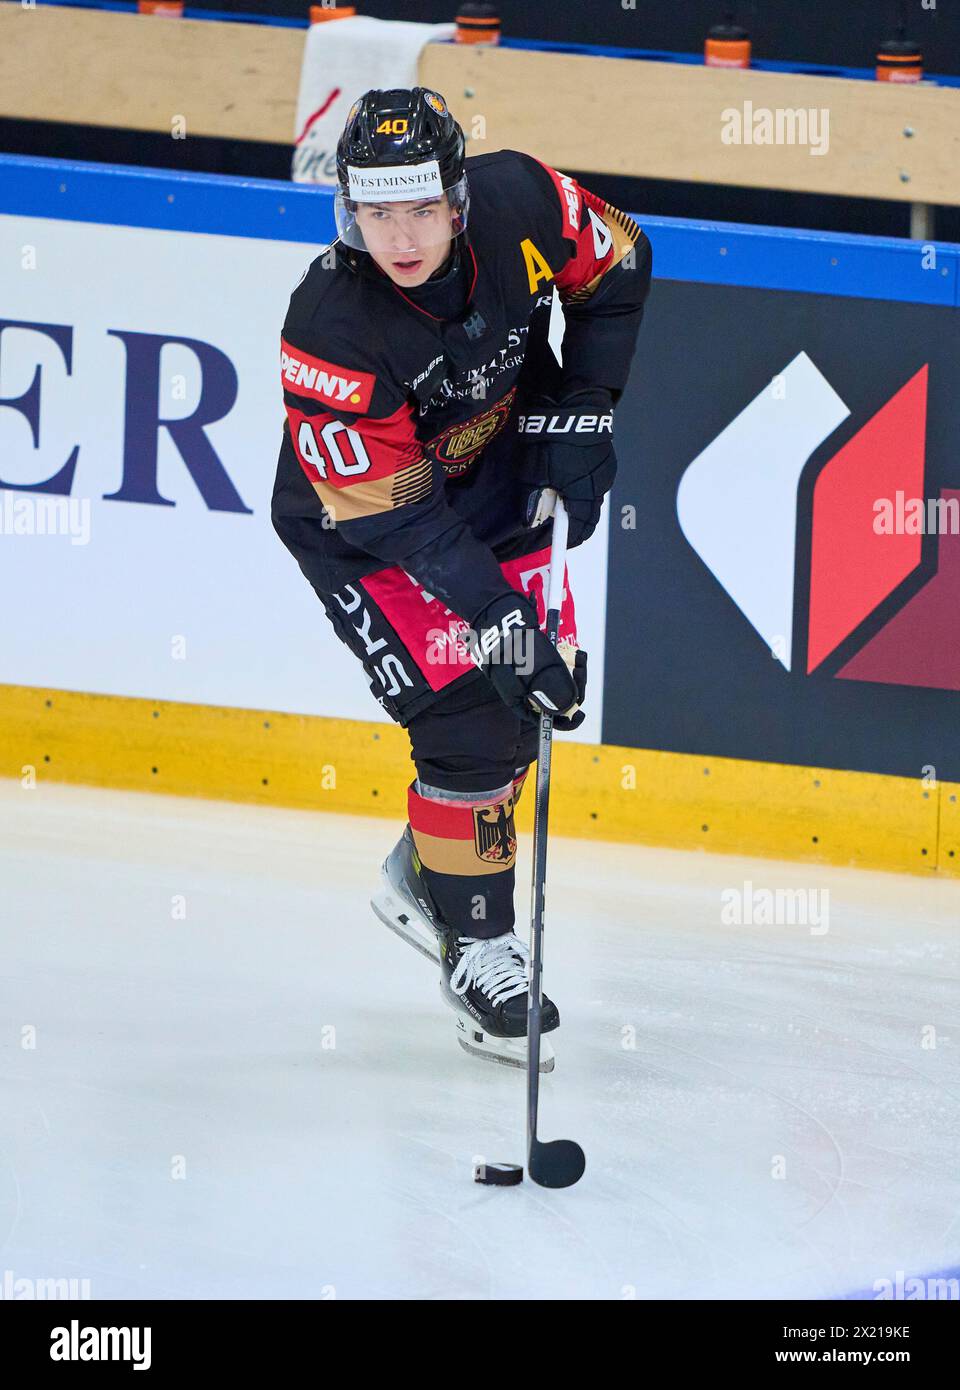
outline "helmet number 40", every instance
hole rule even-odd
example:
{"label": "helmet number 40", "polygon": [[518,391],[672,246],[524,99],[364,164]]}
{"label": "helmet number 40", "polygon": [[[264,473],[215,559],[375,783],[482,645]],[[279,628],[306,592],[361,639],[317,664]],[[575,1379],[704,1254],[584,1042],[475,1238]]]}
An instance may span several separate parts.
{"label": "helmet number 40", "polygon": [[[315,468],[322,479],[328,479],[328,461],[339,476],[349,477],[364,473],[371,467],[371,461],[359,432],[336,419],[328,420],[320,430],[318,438],[310,421],[305,419],[301,422],[298,432],[298,445],[302,457]],[[344,455],[341,445],[344,434],[354,461],[348,460]]]}
{"label": "helmet number 40", "polygon": [[408,119],[404,117],[399,117],[395,118],[385,118],[376,126],[376,133],[387,134],[401,135],[406,133],[408,128]]}

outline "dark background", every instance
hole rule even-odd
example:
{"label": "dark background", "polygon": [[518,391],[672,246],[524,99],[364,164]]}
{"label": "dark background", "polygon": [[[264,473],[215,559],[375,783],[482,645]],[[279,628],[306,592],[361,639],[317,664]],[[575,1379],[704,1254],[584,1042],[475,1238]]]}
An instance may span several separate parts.
{"label": "dark background", "polygon": [[[878,42],[892,32],[901,13],[905,14],[908,35],[922,44],[928,72],[960,75],[960,9],[955,0],[938,0],[935,10],[925,10],[918,0],[838,0],[742,0],[732,6],[737,22],[749,30],[757,58],[871,68]],[[702,53],[705,31],[724,17],[725,0],[636,0],[636,9],[626,11],[618,0],[497,0],[504,37]],[[453,21],[457,0],[354,0],[358,13],[379,18],[432,22]],[[306,19],[310,0],[186,0],[191,8]]]}
{"label": "dark background", "polygon": [[[960,780],[960,692],[832,678],[825,669],[806,675],[805,646],[812,486],[819,469],[925,363],[929,363],[925,496],[960,485],[960,391],[960,321],[951,308],[659,280],[652,289],[628,388],[616,412],[620,471],[612,496],[602,742],[610,744],[918,777],[924,764],[934,764],[941,779]],[[676,513],[676,487],[688,464],[803,349],[852,411],[810,459],[800,482],[793,671],[786,671],[682,535]],[[937,537],[925,540],[922,575],[912,575],[843,647],[848,658],[932,571]],[[621,506],[636,506],[637,530],[619,526]]]}
{"label": "dark background", "polygon": [[[756,57],[872,68],[877,42],[892,32],[901,10],[907,16],[909,33],[923,45],[928,71],[960,75],[960,0],[938,0],[935,10],[924,10],[920,0],[846,0],[748,0],[733,7],[737,19],[751,31]],[[906,203],[616,177],[570,169],[586,186],[623,209],[639,213],[899,236],[909,233],[909,209]],[[290,146],[194,137],[172,142],[168,136],[0,119],[0,151],[256,177],[290,178]],[[624,10],[619,0],[503,0],[499,7],[505,36],[700,53],[709,25],[724,17],[724,0],[636,0],[636,10]],[[433,21],[452,20],[457,8],[453,0],[359,0],[358,12],[380,18]],[[192,9],[305,19],[310,5],[303,0],[193,0]],[[960,240],[960,208],[937,208],[934,234],[941,240]],[[614,128],[609,138],[623,138]]]}

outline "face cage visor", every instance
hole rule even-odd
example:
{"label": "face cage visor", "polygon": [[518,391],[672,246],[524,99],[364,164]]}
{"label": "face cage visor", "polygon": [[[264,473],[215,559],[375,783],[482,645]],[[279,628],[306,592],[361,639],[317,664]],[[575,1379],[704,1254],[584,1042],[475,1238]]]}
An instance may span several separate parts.
{"label": "face cage visor", "polygon": [[468,179],[465,174],[458,182],[432,198],[372,201],[358,201],[338,187],[335,193],[334,208],[338,237],[343,244],[357,250],[375,252],[388,256],[423,250],[446,242],[466,230],[469,205]]}

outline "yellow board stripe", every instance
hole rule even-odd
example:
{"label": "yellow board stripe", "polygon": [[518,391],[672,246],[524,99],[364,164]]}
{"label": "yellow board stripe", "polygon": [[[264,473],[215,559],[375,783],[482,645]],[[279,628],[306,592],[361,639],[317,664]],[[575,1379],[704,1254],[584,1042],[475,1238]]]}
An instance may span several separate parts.
{"label": "yellow board stripe", "polygon": [[[562,835],[687,849],[697,847],[717,851],[960,877],[960,784],[925,785],[918,779],[609,746],[578,745],[560,739],[555,747],[551,799],[551,828]],[[51,690],[0,685],[0,777],[76,783],[405,819],[407,787],[415,773],[406,733],[396,725]],[[532,828],[533,787],[516,811],[519,829]]]}

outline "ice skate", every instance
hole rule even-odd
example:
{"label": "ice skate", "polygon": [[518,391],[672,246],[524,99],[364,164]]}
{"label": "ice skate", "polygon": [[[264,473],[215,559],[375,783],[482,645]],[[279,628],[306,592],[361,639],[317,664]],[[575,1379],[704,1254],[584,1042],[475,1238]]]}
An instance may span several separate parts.
{"label": "ice skate", "polygon": [[381,871],[381,887],[371,900],[373,910],[383,923],[425,956],[436,963],[440,961],[437,933],[434,923],[438,919],[427,888],[420,875],[420,864],[410,826],[407,824],[400,839],[383,864]]}
{"label": "ice skate", "polygon": [[[385,925],[430,960],[442,966],[441,988],[444,1000],[455,1013],[458,1043],[465,1051],[482,1058],[517,1067],[527,1066],[526,1025],[528,978],[528,949],[512,932],[502,937],[480,940],[465,936],[442,923],[420,871],[420,863],[409,824],[381,867],[381,889],[370,899],[374,912]],[[556,1006],[544,995],[542,1033],[550,1032],[560,1024]],[[556,1059],[548,1040],[542,1036],[540,1071],[553,1071]]]}
{"label": "ice skate", "polygon": [[[497,937],[479,939],[461,935],[457,929],[441,927],[439,933],[443,998],[456,1014],[458,1043],[466,1052],[501,1064],[523,1068],[527,1067],[527,1018],[529,977],[529,955],[527,947],[512,931]],[[560,1015],[554,1003],[543,995],[541,1035],[557,1029]],[[546,1036],[541,1036],[539,1071],[553,1071],[556,1059]]]}

